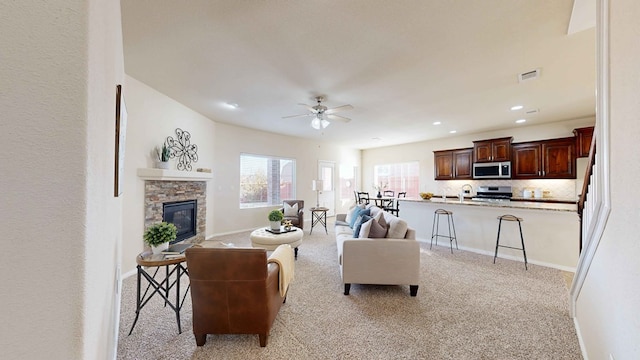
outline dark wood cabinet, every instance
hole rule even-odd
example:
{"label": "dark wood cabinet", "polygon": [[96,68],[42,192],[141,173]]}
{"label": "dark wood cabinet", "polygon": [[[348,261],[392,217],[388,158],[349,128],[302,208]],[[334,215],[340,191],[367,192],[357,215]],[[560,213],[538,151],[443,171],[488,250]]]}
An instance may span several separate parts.
{"label": "dark wood cabinet", "polygon": [[573,132],[575,136],[576,144],[576,157],[588,157],[589,155],[590,148],[593,137],[594,131],[594,126],[590,127],[586,127],[574,129]]}
{"label": "dark wood cabinet", "polygon": [[434,151],[434,176],[435,180],[472,179],[472,160],[473,148],[468,148],[466,149],[458,149],[452,150]]}
{"label": "dark wood cabinet", "polygon": [[453,150],[453,163],[454,179],[472,179],[472,169],[473,151],[472,147],[467,149]]}
{"label": "dark wood cabinet", "polygon": [[434,151],[434,175],[435,180],[449,180],[453,179],[453,162],[452,151]]}
{"label": "dark wood cabinet", "polygon": [[505,138],[501,138],[478,141],[473,141],[474,145],[473,152],[474,162],[488,162],[511,161],[511,147],[512,137],[507,137]]}
{"label": "dark wood cabinet", "polygon": [[512,178],[517,179],[576,179],[575,158],[575,138],[571,137],[532,142],[513,144]]}

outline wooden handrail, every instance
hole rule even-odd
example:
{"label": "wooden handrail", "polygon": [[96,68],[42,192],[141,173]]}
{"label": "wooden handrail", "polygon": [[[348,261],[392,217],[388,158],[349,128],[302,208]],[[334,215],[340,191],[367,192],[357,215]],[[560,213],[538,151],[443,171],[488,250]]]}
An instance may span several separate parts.
{"label": "wooden handrail", "polygon": [[579,242],[579,251],[581,252],[582,248],[583,228],[582,224],[584,207],[592,174],[595,163],[596,142],[595,131],[592,140],[590,147],[587,169],[586,169],[582,188],[581,192],[580,197],[577,203],[577,210],[579,218],[580,223]]}
{"label": "wooden handrail", "polygon": [[585,173],[584,180],[579,200],[578,201],[578,215],[582,216],[584,205],[588,191],[588,187],[590,183],[590,178],[593,172],[593,167],[595,163],[596,140],[594,135],[591,144],[589,154],[587,169]]}

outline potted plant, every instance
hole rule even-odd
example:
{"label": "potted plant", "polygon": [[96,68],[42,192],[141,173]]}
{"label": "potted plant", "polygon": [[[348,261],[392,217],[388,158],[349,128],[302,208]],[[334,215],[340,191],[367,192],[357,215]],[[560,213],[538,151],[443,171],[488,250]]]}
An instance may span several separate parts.
{"label": "potted plant", "polygon": [[177,229],[174,224],[165,222],[160,222],[152,225],[146,229],[144,235],[144,239],[145,243],[151,247],[153,254],[158,254],[167,249],[170,241],[175,240],[177,235]]}
{"label": "potted plant", "polygon": [[170,153],[169,148],[165,145],[167,144],[163,144],[161,148],[157,146],[156,146],[155,150],[157,159],[156,163],[156,167],[162,169],[169,169],[169,164],[168,162],[170,157]]}
{"label": "potted plant", "polygon": [[275,210],[270,211],[268,215],[268,218],[270,222],[270,226],[272,230],[280,230],[280,226],[282,221],[284,218],[284,214],[279,210],[273,209]]}

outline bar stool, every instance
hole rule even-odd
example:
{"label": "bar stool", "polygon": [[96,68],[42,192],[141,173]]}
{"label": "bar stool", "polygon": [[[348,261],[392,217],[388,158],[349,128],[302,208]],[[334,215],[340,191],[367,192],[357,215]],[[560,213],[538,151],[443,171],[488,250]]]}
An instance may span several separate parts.
{"label": "bar stool", "polygon": [[[525,269],[528,270],[526,253],[523,236],[521,225],[523,219],[512,215],[503,215],[498,217],[499,221],[499,225],[498,229],[496,245],[494,257],[494,265],[496,260],[498,252],[498,247],[502,247],[514,249],[523,251],[524,259]],[[520,234],[521,243],[522,247],[518,248],[499,244],[500,235],[501,227],[502,220],[507,221],[517,221],[518,223]]]}
{"label": "bar stool", "polygon": [[[458,249],[455,226],[453,219],[453,212],[442,209],[437,209],[434,213],[434,219],[432,229],[431,241],[430,250],[433,244],[433,239],[435,238],[437,246],[438,237],[448,238],[450,242],[451,253],[453,253],[452,245],[454,240],[456,244],[456,249]],[[448,231],[448,236],[439,234],[439,229],[440,215],[447,215]],[[453,229],[453,236],[451,235]]]}

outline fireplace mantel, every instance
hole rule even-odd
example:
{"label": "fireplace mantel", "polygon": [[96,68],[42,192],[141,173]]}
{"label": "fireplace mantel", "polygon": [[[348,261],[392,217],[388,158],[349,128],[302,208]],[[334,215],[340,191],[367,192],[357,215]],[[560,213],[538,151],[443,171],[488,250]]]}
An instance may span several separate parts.
{"label": "fireplace mantel", "polygon": [[208,181],[213,178],[213,174],[211,173],[191,171],[186,171],[170,170],[151,168],[138,168],[137,173],[138,177],[144,180],[167,181]]}

